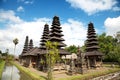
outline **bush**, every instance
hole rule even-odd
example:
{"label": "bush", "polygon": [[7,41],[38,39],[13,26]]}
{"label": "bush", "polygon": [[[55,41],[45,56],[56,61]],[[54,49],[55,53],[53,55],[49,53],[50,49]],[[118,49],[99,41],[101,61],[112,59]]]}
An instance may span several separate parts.
{"label": "bush", "polygon": [[118,63],[120,67],[120,58],[118,58]]}

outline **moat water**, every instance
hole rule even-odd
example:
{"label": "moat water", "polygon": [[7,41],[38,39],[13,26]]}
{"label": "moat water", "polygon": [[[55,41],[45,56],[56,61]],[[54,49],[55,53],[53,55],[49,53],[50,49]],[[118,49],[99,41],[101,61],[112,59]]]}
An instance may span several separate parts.
{"label": "moat water", "polygon": [[15,67],[15,66],[10,64],[6,64],[3,71],[2,78],[1,80],[33,80],[31,78],[22,72],[17,69],[17,67]]}

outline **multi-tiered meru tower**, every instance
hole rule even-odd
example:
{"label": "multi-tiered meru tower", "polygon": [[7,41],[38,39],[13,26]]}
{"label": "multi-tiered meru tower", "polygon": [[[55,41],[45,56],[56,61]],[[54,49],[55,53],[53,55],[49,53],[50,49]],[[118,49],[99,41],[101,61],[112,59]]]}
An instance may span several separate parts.
{"label": "multi-tiered meru tower", "polygon": [[88,35],[87,33],[88,37],[87,35],[86,48],[86,52],[85,56],[87,61],[87,67],[90,68],[97,68],[102,66],[102,55],[104,55],[100,52],[99,51],[98,41],[97,38],[94,27],[93,23],[89,23],[88,26]]}
{"label": "multi-tiered meru tower", "polygon": [[53,18],[52,25],[50,33],[50,41],[53,42],[57,42],[58,44],[58,48],[60,56],[70,54],[69,52],[68,52],[64,49],[62,48],[66,46],[67,45],[62,42],[65,41],[62,37],[65,36],[61,33],[64,32],[62,30],[62,26],[61,28],[60,24],[61,26],[60,21],[58,16],[54,16]]}
{"label": "multi-tiered meru tower", "polygon": [[22,53],[23,54],[24,54],[28,51],[29,45],[28,44],[29,40],[27,35],[26,37],[23,50]]}
{"label": "multi-tiered meru tower", "polygon": [[45,51],[46,47],[45,45],[46,41],[50,40],[49,39],[49,26],[50,25],[46,24],[44,26],[43,34],[41,38],[41,39],[40,43],[41,41],[40,45],[40,49],[44,49]]}
{"label": "multi-tiered meru tower", "polygon": [[57,42],[58,43],[58,47],[60,50],[61,47],[65,47],[67,45],[63,43],[64,39],[61,37],[65,35],[62,34],[62,29],[61,31],[62,27],[60,27],[60,24],[59,17],[55,16],[54,15],[53,20],[51,29],[50,33],[51,31],[50,36],[50,41],[53,42]]}

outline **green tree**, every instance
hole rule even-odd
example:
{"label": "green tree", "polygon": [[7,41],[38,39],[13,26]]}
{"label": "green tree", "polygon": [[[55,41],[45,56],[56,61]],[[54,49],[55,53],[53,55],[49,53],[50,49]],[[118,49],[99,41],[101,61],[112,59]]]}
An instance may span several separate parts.
{"label": "green tree", "polygon": [[0,49],[0,53],[2,56],[2,51]]}
{"label": "green tree", "polygon": [[74,45],[71,45],[71,46],[64,48],[71,53],[77,53],[78,47]]}
{"label": "green tree", "polygon": [[120,45],[120,32],[119,30],[116,34],[116,37]]}
{"label": "green tree", "polygon": [[9,49],[5,49],[7,50],[3,53],[2,52],[2,56],[7,57],[9,52]]}
{"label": "green tree", "polygon": [[84,44],[81,48],[81,51],[85,53],[86,51],[86,46]]}
{"label": "green tree", "polygon": [[2,51],[0,49],[0,63],[2,60]]}
{"label": "green tree", "polygon": [[46,42],[47,52],[46,57],[47,61],[46,59],[48,67],[48,74],[47,78],[49,78],[46,80],[53,80],[52,71],[53,71],[53,67],[58,59],[59,59],[58,48],[57,50],[58,43],[57,42],[53,42],[53,43],[49,41]]}
{"label": "green tree", "polygon": [[104,61],[118,61],[118,59],[120,56],[120,51],[119,53],[120,49],[120,48],[117,42],[117,39],[112,36],[106,35],[106,33],[102,33],[104,34],[98,35],[98,39],[100,48],[100,50],[104,55]]}

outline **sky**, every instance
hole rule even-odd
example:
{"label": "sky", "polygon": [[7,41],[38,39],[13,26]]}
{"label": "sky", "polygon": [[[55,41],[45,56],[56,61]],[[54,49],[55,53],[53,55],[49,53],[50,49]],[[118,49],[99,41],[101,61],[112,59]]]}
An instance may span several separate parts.
{"label": "sky", "polygon": [[88,24],[91,22],[93,23],[97,34],[101,34],[104,32],[108,35],[115,36],[116,32],[120,31],[120,1],[118,0],[0,0],[0,51],[1,49],[3,53],[4,51],[5,53],[6,49],[9,49],[9,53],[13,54],[14,50],[13,52],[14,48],[13,39],[18,38],[19,42],[16,48],[16,50],[15,55],[19,55],[22,52],[26,36],[29,36],[29,39],[33,39],[33,45],[39,47],[41,35],[42,35],[44,26],[46,23],[50,25],[48,26],[51,27],[52,21],[54,16],[58,16],[60,19],[60,21],[64,36],[62,37],[65,39],[64,43],[68,45],[67,46],[73,45],[80,46],[84,45],[84,41],[86,40]]}

